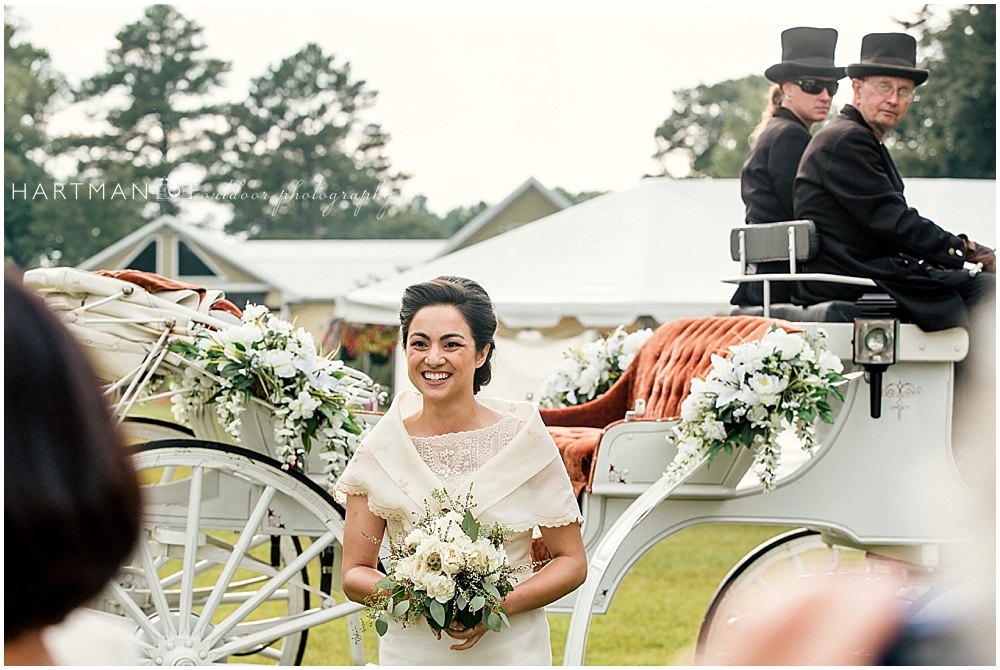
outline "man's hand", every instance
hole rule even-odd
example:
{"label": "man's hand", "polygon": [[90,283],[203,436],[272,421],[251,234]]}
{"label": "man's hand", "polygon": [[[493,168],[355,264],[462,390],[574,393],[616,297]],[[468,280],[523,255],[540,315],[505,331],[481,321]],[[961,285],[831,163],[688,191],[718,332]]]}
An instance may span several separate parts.
{"label": "man's hand", "polygon": [[966,250],[966,261],[972,263],[981,263],[985,272],[996,274],[996,258],[994,250],[984,245],[981,245],[968,239],[967,235],[961,234],[958,236],[963,239]]}

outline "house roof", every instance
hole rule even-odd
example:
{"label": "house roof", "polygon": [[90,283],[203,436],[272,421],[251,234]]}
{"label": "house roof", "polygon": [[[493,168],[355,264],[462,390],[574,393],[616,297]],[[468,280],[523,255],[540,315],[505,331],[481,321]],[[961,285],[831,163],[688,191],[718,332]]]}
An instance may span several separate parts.
{"label": "house roof", "polygon": [[286,301],[319,301],[336,300],[352,290],[378,281],[411,268],[433,257],[444,246],[445,240],[333,240],[250,240],[244,242],[234,251],[262,277],[286,293]]}
{"label": "house roof", "polygon": [[534,189],[553,204],[559,211],[571,207],[572,203],[560,194],[548,189],[532,176],[513,191],[502,201],[480,213],[455,233],[439,251],[435,257],[445,256],[463,247],[463,245],[477,233],[488,225],[502,212],[521,197],[530,189]]}
{"label": "house roof", "polygon": [[334,301],[349,291],[410,268],[434,256],[444,244],[446,240],[329,240],[246,240],[220,232],[198,228],[184,223],[172,216],[162,216],[138,229],[77,266],[86,270],[100,269],[111,259],[139,245],[162,228],[170,228],[182,237],[210,252],[220,256],[241,270],[280,291],[285,302]]}

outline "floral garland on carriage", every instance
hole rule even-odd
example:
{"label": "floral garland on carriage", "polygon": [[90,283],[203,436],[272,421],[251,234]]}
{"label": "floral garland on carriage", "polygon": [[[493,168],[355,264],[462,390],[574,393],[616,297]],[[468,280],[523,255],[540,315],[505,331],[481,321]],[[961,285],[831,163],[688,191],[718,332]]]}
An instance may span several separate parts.
{"label": "floral garland on carriage", "polygon": [[781,455],[778,436],[787,429],[793,429],[804,451],[811,456],[815,445],[815,427],[818,420],[830,424],[834,421],[829,396],[844,401],[838,387],[861,373],[844,374],[842,361],[827,348],[823,330],[815,334],[789,333],[774,324],[762,339],[733,345],[722,355],[712,354],[712,368],[704,379],[692,378],[690,393],[681,405],[681,416],[666,438],[677,446],[677,454],[665,473],[670,481],[679,481],[705,461],[710,465],[721,451],[731,454],[740,447],[754,451],[759,481],[767,492],[773,489]]}
{"label": "floral garland on carriage", "polygon": [[172,389],[179,391],[173,398],[173,414],[178,421],[189,424],[192,412],[214,403],[218,422],[237,444],[241,444],[242,416],[252,402],[262,403],[273,414],[273,435],[278,458],[288,467],[302,467],[304,455],[318,443],[332,487],[357,448],[365,426],[364,421],[355,414],[371,396],[368,378],[337,361],[320,356],[310,334],[275,316],[264,306],[248,304],[242,315],[240,324],[218,330],[196,326],[191,340],[172,343],[170,349],[184,357],[189,364],[183,373],[168,380]]}
{"label": "floral garland on carriage", "polygon": [[619,326],[608,336],[583,345],[575,345],[565,350],[560,361],[545,380],[539,406],[548,409],[580,405],[606,393],[631,364],[637,352],[653,334],[653,330],[648,328],[627,334],[623,326]]}

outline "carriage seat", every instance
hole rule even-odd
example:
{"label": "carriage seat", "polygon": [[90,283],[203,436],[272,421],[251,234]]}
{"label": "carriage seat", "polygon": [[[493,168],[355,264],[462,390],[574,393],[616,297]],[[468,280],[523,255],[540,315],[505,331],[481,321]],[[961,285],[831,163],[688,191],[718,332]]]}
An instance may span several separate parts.
{"label": "carriage seat", "polygon": [[[731,315],[747,315],[779,318],[791,322],[849,322],[862,315],[861,309],[851,301],[831,301],[805,306],[783,303],[770,304],[770,283],[776,281],[784,282],[803,280],[822,281],[875,287],[871,279],[819,273],[797,273],[797,263],[815,258],[821,248],[814,222],[807,220],[750,225],[732,229],[730,239],[730,250],[732,259],[741,263],[741,276],[737,279],[723,280],[729,283],[764,282],[764,306],[738,306],[731,311]],[[747,264],[781,261],[789,263],[788,274],[747,274]]]}

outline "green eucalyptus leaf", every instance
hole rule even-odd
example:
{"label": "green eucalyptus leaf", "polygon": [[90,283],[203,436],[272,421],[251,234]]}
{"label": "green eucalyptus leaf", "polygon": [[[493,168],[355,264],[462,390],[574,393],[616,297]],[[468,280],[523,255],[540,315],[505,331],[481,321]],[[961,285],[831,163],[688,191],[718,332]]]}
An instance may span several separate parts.
{"label": "green eucalyptus leaf", "polygon": [[477,541],[479,535],[480,527],[479,525],[470,511],[466,511],[465,515],[462,522],[462,529],[473,542]]}
{"label": "green eucalyptus leaf", "polygon": [[429,599],[429,610],[432,617],[437,624],[442,627],[445,625],[446,616],[444,607],[440,602],[435,599]]}
{"label": "green eucalyptus leaf", "polygon": [[494,597],[499,600],[502,596],[494,585],[488,582],[483,582],[484,589],[488,592]]}
{"label": "green eucalyptus leaf", "polygon": [[234,363],[229,363],[221,368],[219,371],[219,375],[225,378],[229,378],[233,377],[237,375],[242,371],[242,367],[238,364]]}
{"label": "green eucalyptus leaf", "polygon": [[401,617],[409,610],[410,606],[410,600],[403,600],[395,605],[393,609],[393,616],[397,618]]}
{"label": "green eucalyptus leaf", "polygon": [[485,621],[485,625],[493,632],[499,632],[501,625],[501,621],[499,617],[491,610],[487,610],[488,613]]}
{"label": "green eucalyptus leaf", "polygon": [[470,607],[472,612],[478,611],[484,607],[486,603],[485,599],[481,596],[475,596],[470,603]]}
{"label": "green eucalyptus leaf", "polygon": [[375,623],[375,627],[376,631],[379,636],[383,636],[387,633],[388,627],[388,619],[385,613],[383,612],[376,618]]}

